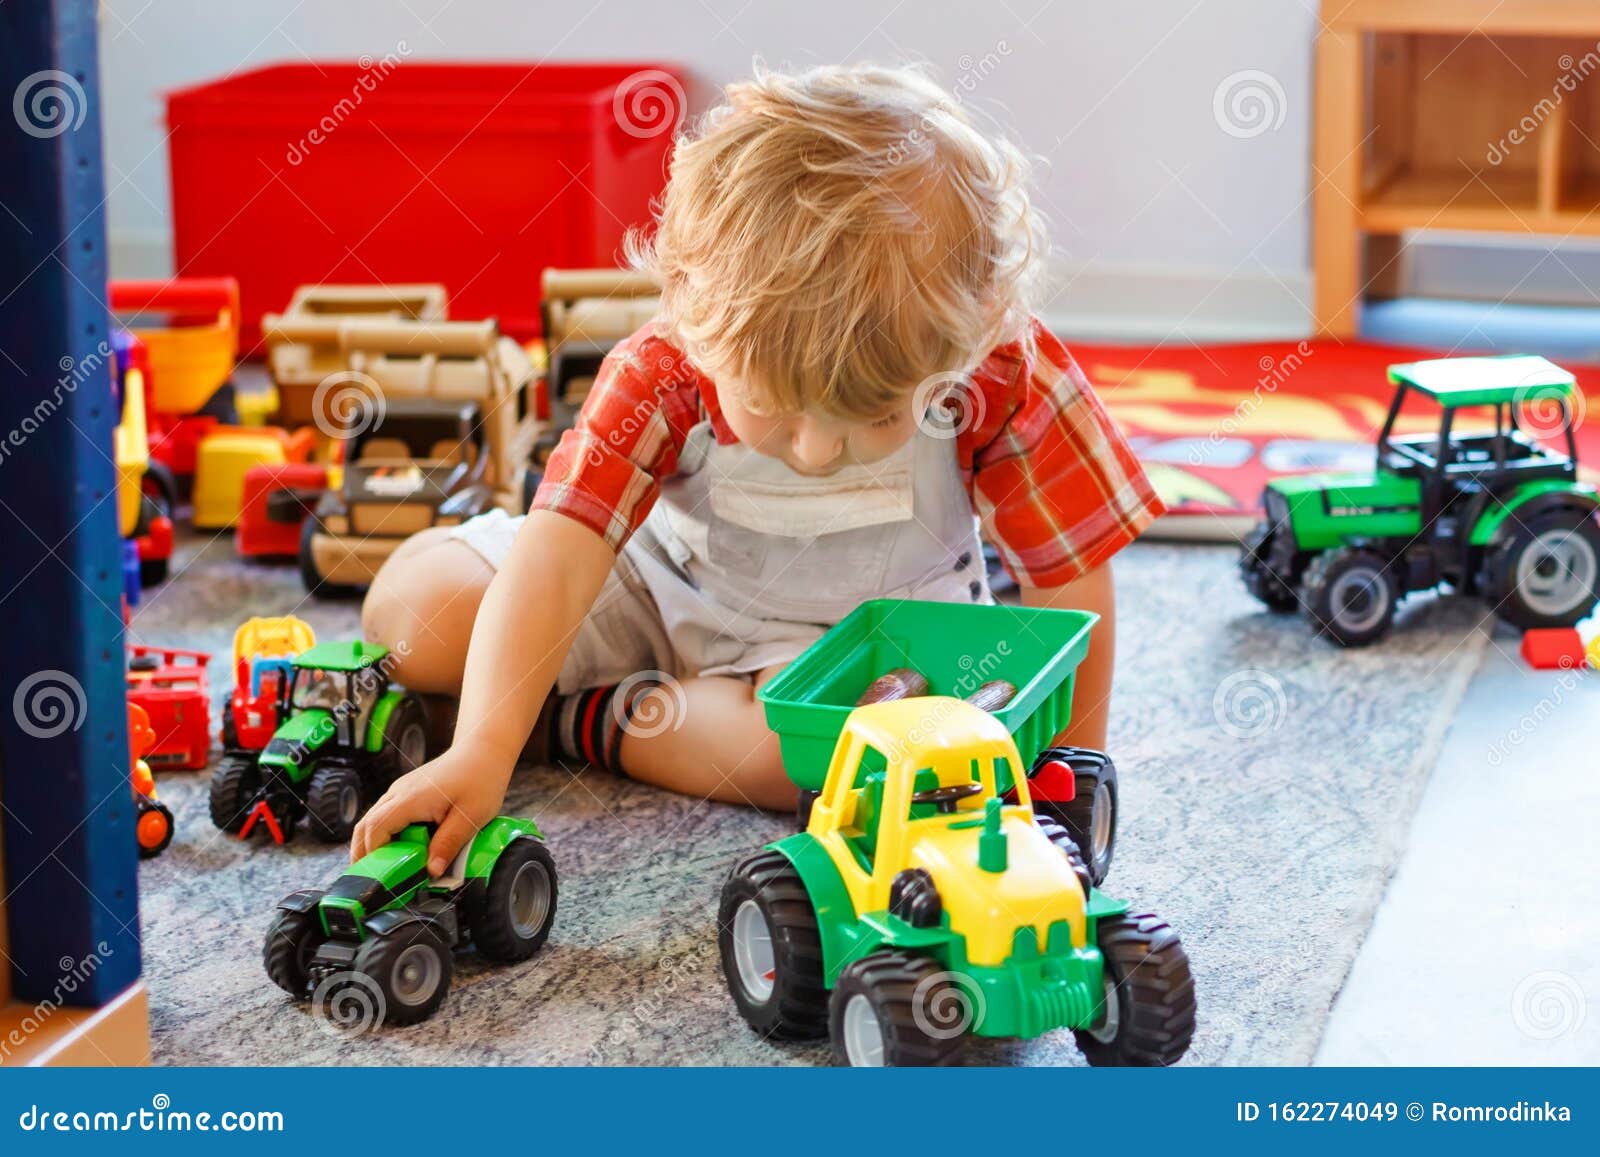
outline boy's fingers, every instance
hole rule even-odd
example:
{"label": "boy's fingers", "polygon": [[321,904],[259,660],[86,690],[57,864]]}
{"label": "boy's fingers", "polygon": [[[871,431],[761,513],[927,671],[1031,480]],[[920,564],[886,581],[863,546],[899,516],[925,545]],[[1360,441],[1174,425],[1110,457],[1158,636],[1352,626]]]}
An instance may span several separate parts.
{"label": "boy's fingers", "polygon": [[379,800],[358,823],[353,833],[351,853],[352,861],[360,858],[388,842],[391,832],[390,827],[396,803],[391,797],[385,796]]}
{"label": "boy's fingers", "polygon": [[476,828],[460,809],[452,808],[439,826],[430,844],[427,867],[430,877],[442,876],[459,852],[476,833]]}

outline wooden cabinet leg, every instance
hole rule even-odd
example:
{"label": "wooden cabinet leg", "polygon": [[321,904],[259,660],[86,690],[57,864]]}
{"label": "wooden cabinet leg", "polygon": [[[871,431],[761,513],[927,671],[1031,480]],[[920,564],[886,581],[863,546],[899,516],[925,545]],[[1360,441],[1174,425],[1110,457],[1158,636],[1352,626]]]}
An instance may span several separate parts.
{"label": "wooden cabinet leg", "polygon": [[1362,59],[1360,34],[1324,28],[1317,41],[1312,254],[1315,274],[1315,308],[1318,331],[1329,336],[1353,337],[1357,330],[1361,290],[1361,242],[1358,212],[1361,179]]}

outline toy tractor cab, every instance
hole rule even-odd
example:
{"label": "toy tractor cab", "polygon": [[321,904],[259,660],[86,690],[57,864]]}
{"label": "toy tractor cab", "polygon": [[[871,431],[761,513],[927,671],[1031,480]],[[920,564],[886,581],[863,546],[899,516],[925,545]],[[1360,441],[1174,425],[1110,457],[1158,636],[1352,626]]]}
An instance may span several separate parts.
{"label": "toy tractor cab", "polygon": [[[339,551],[318,548],[317,536],[344,538],[351,550],[365,550],[375,542],[385,557],[403,537],[432,525],[454,525],[489,508],[495,496],[485,481],[488,464],[480,409],[475,402],[450,402],[427,399],[398,399],[387,403],[377,423],[353,430],[344,443],[345,462],[341,488],[321,493],[312,518],[304,523],[300,563],[307,588],[327,595],[341,586],[363,584],[377,567],[361,564],[354,572],[337,566],[332,575],[323,570],[323,560]],[[269,503],[269,516],[275,516],[273,504]],[[340,576],[355,583],[339,583]]]}
{"label": "toy tractor cab", "polygon": [[303,889],[284,898],[266,937],[263,955],[268,977],[297,1000],[311,999],[326,1008],[339,1000],[339,990],[347,985],[367,990],[356,997],[370,1014],[363,1026],[415,1024],[431,1015],[445,999],[451,981],[454,948],[470,941],[485,958],[503,963],[527,959],[545,943],[555,916],[557,892],[556,866],[534,822],[498,816],[474,837],[443,877],[430,880],[426,867],[431,828],[415,824],[349,867],[330,889]]}
{"label": "toy tractor cab", "polygon": [[[1194,1027],[1194,1000],[1187,959],[1176,934],[1155,916],[1137,914],[1093,888],[1078,849],[1063,827],[1035,815],[1017,747],[1002,721],[973,704],[947,697],[921,697],[858,707],[847,718],[806,831],[769,845],[734,868],[723,890],[719,919],[722,962],[733,997],[748,1022],[763,1035],[791,1039],[829,1035],[840,1062],[853,1065],[949,1064],[965,1036],[1032,1037],[1056,1028],[1073,1028],[1088,1059],[1095,1064],[1170,1064],[1185,1052]],[[1015,781],[1016,803],[1007,804],[998,790],[1003,779]]]}
{"label": "toy tractor cab", "polygon": [[[1240,567],[1247,589],[1272,610],[1304,609],[1317,632],[1343,645],[1365,645],[1387,633],[1401,597],[1447,583],[1455,592],[1480,594],[1499,615],[1520,629],[1571,625],[1588,616],[1600,598],[1600,498],[1593,487],[1578,481],[1573,421],[1574,376],[1540,357],[1514,356],[1432,360],[1392,366],[1388,376],[1397,389],[1378,441],[1373,472],[1307,475],[1275,479],[1263,495],[1266,517],[1245,540]],[[1438,433],[1396,435],[1405,402],[1414,395],[1438,406]],[[1562,448],[1534,439],[1521,426],[1522,411],[1538,416],[1538,429]],[[1463,428],[1481,415],[1483,429]]]}
{"label": "toy tractor cab", "polygon": [[213,823],[220,829],[247,838],[259,822],[279,844],[291,838],[300,817],[305,816],[314,835],[328,843],[348,840],[358,819],[394,779],[424,762],[427,756],[426,718],[419,698],[390,683],[386,673],[387,648],[355,641],[316,644],[291,660],[292,677],[283,681],[277,716],[282,722],[260,752],[236,749],[226,753],[211,778],[210,806]]}

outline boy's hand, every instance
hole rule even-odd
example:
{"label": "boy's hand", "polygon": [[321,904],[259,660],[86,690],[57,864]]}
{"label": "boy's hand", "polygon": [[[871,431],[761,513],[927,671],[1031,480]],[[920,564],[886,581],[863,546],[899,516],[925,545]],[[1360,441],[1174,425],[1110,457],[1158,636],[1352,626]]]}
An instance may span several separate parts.
{"label": "boy's hand", "polygon": [[383,845],[410,823],[434,823],[438,827],[429,845],[427,871],[433,878],[443,874],[464,845],[499,813],[513,767],[502,768],[462,748],[455,747],[396,780],[356,826],[351,845],[352,861]]}

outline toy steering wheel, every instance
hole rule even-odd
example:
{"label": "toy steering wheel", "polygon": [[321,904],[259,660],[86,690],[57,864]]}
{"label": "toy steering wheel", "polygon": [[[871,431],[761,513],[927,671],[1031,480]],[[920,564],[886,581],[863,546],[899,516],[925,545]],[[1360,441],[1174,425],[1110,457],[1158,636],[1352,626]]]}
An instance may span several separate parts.
{"label": "toy steering wheel", "polygon": [[981,783],[972,781],[913,793],[910,800],[912,804],[934,804],[939,814],[954,814],[959,800],[981,793],[984,789]]}

